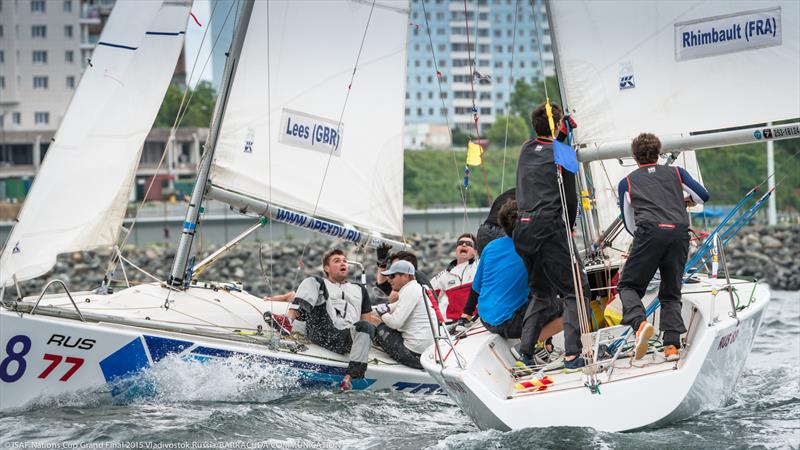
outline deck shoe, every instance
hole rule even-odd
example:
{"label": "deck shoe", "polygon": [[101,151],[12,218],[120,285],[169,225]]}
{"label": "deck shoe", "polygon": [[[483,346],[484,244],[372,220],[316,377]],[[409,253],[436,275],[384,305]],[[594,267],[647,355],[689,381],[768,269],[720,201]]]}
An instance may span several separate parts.
{"label": "deck shoe", "polygon": [[534,351],[533,360],[538,365],[544,365],[550,363],[550,354],[545,347],[536,347]]}
{"label": "deck shoe", "polygon": [[564,367],[569,370],[574,370],[579,369],[585,366],[585,361],[583,357],[579,356],[574,359],[568,361],[564,359]]}
{"label": "deck shoe", "polygon": [[343,391],[348,391],[352,390],[352,378],[348,375],[346,375],[342,380],[340,384],[340,390]]}
{"label": "deck shoe", "polygon": [[266,323],[270,325],[274,329],[280,333],[288,335],[292,333],[292,323],[290,319],[286,316],[281,314],[273,313],[268,311],[264,313],[264,319]]}
{"label": "deck shoe", "polygon": [[655,332],[654,328],[648,321],[643,321],[640,325],[636,333],[634,352],[634,360],[640,360],[645,356],[648,350],[649,340]]}
{"label": "deck shoe", "polygon": [[664,355],[667,361],[676,361],[680,359],[680,352],[678,348],[674,345],[668,345],[663,348]]}

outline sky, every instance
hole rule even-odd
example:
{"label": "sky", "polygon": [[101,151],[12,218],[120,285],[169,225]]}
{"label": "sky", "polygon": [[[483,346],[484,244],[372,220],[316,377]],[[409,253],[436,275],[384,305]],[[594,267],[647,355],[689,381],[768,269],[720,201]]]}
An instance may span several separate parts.
{"label": "sky", "polygon": [[[203,27],[199,27],[191,18],[187,28],[185,43],[185,49],[187,77],[188,78],[196,59],[198,60],[194,75],[191,80],[187,80],[189,86],[193,87],[201,80],[206,80],[210,81],[212,78],[212,65],[209,59],[212,42],[211,37],[211,32],[209,31],[204,42],[203,37],[209,22],[211,9],[210,4],[210,0],[195,0],[191,11]],[[199,73],[206,60],[209,60],[202,74]]]}

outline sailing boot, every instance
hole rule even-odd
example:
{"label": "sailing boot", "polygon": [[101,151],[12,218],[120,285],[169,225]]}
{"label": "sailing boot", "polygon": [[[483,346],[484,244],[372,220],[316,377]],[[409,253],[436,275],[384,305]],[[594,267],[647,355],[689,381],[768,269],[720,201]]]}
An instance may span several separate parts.
{"label": "sailing boot", "polygon": [[636,333],[636,336],[634,350],[634,360],[640,360],[645,356],[648,350],[649,340],[654,335],[654,327],[647,321],[643,321],[640,325]]}

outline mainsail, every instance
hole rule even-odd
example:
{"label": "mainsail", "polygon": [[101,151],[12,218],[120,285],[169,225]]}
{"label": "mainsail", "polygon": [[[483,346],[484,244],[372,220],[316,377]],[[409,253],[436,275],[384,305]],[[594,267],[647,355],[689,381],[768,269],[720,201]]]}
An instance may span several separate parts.
{"label": "mainsail", "polygon": [[[548,2],[548,9],[559,80],[567,106],[581,122],[574,134],[581,161],[588,160],[600,231],[606,230],[620,214],[617,205],[617,183],[636,167],[630,156],[630,141],[641,132],[652,132],[678,150],[697,148],[689,138],[699,133],[800,117],[800,4],[792,1],[720,1],[657,2],[651,1],[634,2],[592,1]],[[685,167],[696,179],[702,180],[694,152],[688,151],[679,154],[674,164]],[[726,138],[709,132],[704,146],[726,145]],[[598,161],[597,149],[612,149],[613,159]],[[625,249],[629,236],[624,233],[615,243],[616,248]],[[749,140],[754,141],[762,137],[750,133]]]}
{"label": "mainsail", "polygon": [[403,147],[402,141],[406,68],[407,2],[385,1],[369,2],[323,0],[301,2],[285,1],[255,2],[223,117],[209,180],[215,189],[234,193],[276,206],[391,236],[402,236]]}
{"label": "mainsail", "polygon": [[112,246],[116,243],[144,141],[152,125],[170,81],[184,42],[184,33],[192,1],[117,2],[107,23],[38,174],[0,259],[0,286],[42,275],[54,266],[57,254]]}
{"label": "mainsail", "polygon": [[[644,131],[654,132],[665,142],[680,142],[699,132],[732,128],[800,117],[800,3],[793,0],[746,1],[717,0],[672,2],[654,1],[586,1],[552,2],[548,4],[560,81],[570,107],[583,120],[576,132],[576,142],[583,146],[581,160],[588,160],[596,149],[615,145],[623,151],[633,137]],[[727,141],[709,136],[703,147],[723,146]],[[758,133],[749,132],[749,141],[761,139]],[[696,145],[682,148],[701,148]]]}

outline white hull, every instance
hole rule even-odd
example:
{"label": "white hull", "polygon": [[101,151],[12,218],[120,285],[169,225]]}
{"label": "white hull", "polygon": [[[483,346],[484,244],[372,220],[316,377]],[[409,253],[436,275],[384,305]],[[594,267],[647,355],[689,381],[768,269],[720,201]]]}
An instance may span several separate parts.
{"label": "white hull", "polygon": [[[247,362],[275,367],[281,375],[294,381],[297,388],[314,387],[337,388],[347,368],[347,358],[311,344],[292,352],[293,341],[282,339],[268,329],[257,335],[257,326],[264,325],[262,314],[273,306],[277,312],[285,311],[286,304],[265,302],[244,292],[198,288],[170,292],[170,309],[162,307],[169,291],[155,283],[127,289],[112,295],[72,294],[87,322],[79,321],[74,308],[65,295],[45,296],[34,315],[0,307],[0,409],[26,407],[44,399],[91,390],[104,390],[111,396],[138,395],[148,392],[130,385],[129,381],[171,355],[200,364],[238,357]],[[402,366],[377,349],[373,349],[365,380],[353,388],[375,390],[386,389],[425,394],[442,394],[441,390],[426,372]],[[28,298],[19,304],[19,310],[29,310],[36,298]]]}
{"label": "white hull", "polygon": [[[690,345],[678,363],[664,361],[659,355],[648,355],[640,362],[644,367],[629,367],[629,360],[618,360],[610,377],[601,375],[600,394],[593,394],[585,385],[582,373],[551,373],[554,382],[546,390],[520,394],[508,368],[513,362],[507,341],[486,331],[461,340],[456,347],[465,364],[463,369],[458,367],[454,357],[448,355],[443,368],[435,361],[432,349],[422,356],[422,363],[426,369],[480,428],[507,430],[534,427],[569,426],[588,427],[611,432],[629,430],[681,420],[705,410],[720,407],[732,394],[761,323],[769,300],[769,292],[766,286],[743,282],[735,282],[740,296],[745,303],[753,290],[753,302],[738,313],[739,322],[728,316],[732,308],[727,292],[720,292],[712,306],[712,296],[699,285],[691,285],[684,289],[684,320],[690,322],[692,305],[698,309],[687,339]],[[709,325],[710,317],[717,318],[713,325]]]}

